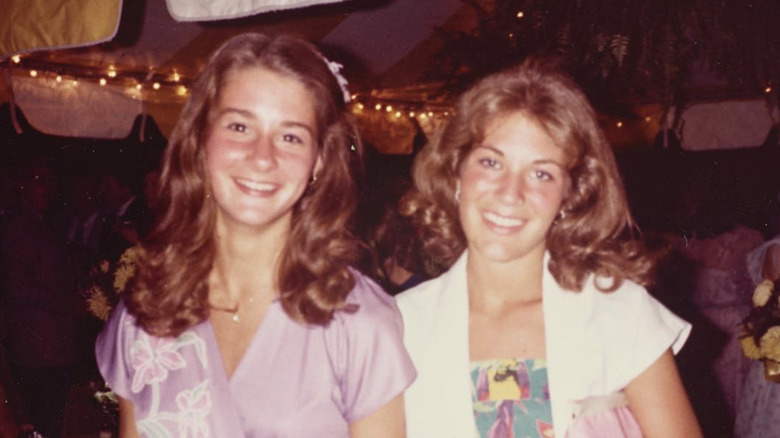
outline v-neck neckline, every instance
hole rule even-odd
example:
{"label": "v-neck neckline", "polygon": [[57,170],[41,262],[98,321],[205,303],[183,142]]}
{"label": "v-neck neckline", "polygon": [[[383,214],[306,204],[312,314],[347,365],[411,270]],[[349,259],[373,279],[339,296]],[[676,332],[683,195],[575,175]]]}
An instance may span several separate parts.
{"label": "v-neck neckline", "polygon": [[243,365],[250,359],[248,359],[256,348],[256,344],[261,342],[259,339],[264,331],[269,319],[276,316],[278,300],[273,300],[267,309],[251,338],[246,349],[236,365],[233,372],[229,377],[222,357],[222,352],[219,345],[214,327],[210,317],[205,321],[210,337],[215,349],[218,366],[217,371],[219,375],[218,377],[222,379],[227,383],[229,387],[233,387],[233,382],[239,379],[243,371],[241,371],[249,365]]}

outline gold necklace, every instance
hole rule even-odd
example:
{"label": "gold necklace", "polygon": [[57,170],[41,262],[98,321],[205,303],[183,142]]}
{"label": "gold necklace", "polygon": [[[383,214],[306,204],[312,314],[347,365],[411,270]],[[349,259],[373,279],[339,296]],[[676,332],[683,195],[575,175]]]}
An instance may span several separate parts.
{"label": "gold necklace", "polygon": [[[240,301],[238,298],[235,305],[231,307],[220,306],[216,306],[212,304],[210,299],[208,299],[208,305],[211,310],[232,314],[231,319],[236,324],[241,322],[241,318],[239,314],[240,306]],[[221,284],[224,284],[224,278],[221,271],[218,268],[216,274],[219,278]],[[215,289],[216,284],[212,281],[210,285],[211,290]],[[227,293],[226,289],[224,287],[223,290]]]}
{"label": "gold necklace", "polygon": [[234,307],[223,307],[215,306],[209,302],[210,309],[221,312],[230,313],[232,314],[231,320],[235,323],[241,323],[241,318],[238,313],[240,308],[240,303],[236,303]]}
{"label": "gold necklace", "polygon": [[[234,323],[239,323],[243,320],[239,314],[240,306],[240,301],[237,301],[235,305],[231,307],[222,307],[213,305],[209,302],[208,304],[209,308],[215,311],[228,313],[232,314],[231,319]],[[247,301],[248,304],[250,304],[254,301],[254,297],[250,297]]]}

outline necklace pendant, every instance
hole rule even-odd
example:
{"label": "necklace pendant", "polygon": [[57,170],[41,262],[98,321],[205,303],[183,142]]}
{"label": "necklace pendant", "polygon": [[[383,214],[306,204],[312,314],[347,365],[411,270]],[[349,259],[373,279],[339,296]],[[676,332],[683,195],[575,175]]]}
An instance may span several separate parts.
{"label": "necklace pendant", "polygon": [[236,313],[234,313],[232,317],[232,321],[235,323],[239,323],[240,321],[240,316]]}

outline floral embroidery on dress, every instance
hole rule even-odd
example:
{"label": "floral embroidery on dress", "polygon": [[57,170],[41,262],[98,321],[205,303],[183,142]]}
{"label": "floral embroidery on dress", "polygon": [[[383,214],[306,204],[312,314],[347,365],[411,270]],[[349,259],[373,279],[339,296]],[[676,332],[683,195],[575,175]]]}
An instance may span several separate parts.
{"label": "floral embroidery on dress", "polygon": [[164,381],[167,378],[169,370],[173,370],[180,369],[186,366],[186,362],[184,358],[177,350],[177,346],[174,340],[166,338],[154,338],[144,334],[134,343],[131,349],[131,363],[134,370],[134,374],[131,389],[135,393],[140,392],[142,388],[148,384]]}
{"label": "floral embroidery on dress", "polygon": [[207,389],[207,385],[208,381],[205,381],[191,390],[185,390],[179,393],[176,397],[176,403],[179,409],[179,432],[181,437],[209,437],[209,428],[206,419],[212,408],[210,393]]}
{"label": "floral embroidery on dress", "polygon": [[130,361],[134,373],[130,390],[137,394],[148,387],[150,398],[149,412],[140,414],[144,418],[137,418],[136,424],[139,434],[154,438],[172,438],[177,430],[179,437],[189,437],[204,438],[210,436],[210,431],[206,420],[212,409],[212,401],[207,379],[197,383],[194,387],[180,391],[175,397],[177,412],[160,411],[161,385],[169,376],[171,372],[183,369],[189,365],[185,357],[180,351],[184,348],[194,348],[199,363],[205,370],[208,365],[205,341],[192,331],[185,332],[175,339],[150,336],[144,330],[139,330],[138,338],[134,341],[130,349]]}

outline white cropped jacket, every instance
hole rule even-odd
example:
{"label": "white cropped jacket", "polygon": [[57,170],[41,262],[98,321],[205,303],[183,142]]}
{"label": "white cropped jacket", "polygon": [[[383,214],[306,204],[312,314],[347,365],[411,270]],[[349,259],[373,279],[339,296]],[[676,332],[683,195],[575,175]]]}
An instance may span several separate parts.
{"label": "white cropped jacket", "polygon": [[[687,338],[691,327],[650,296],[642,286],[626,281],[617,291],[605,293],[596,289],[591,276],[581,292],[563,291],[546,268],[543,279],[543,304],[549,384],[554,428],[557,436],[564,437],[575,412],[576,402],[591,396],[607,395],[621,390],[671,347],[676,354]],[[407,433],[408,438],[472,438],[477,436],[472,403],[468,342],[468,304],[466,270],[467,253],[464,253],[448,272],[399,295],[397,300],[405,325],[404,341],[418,372],[418,377],[405,394]]]}

